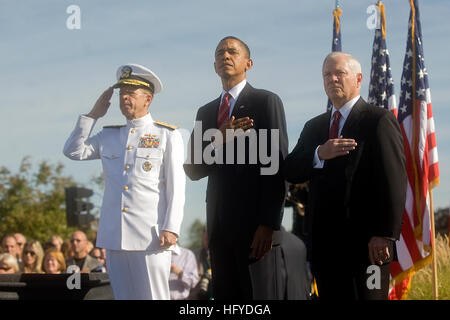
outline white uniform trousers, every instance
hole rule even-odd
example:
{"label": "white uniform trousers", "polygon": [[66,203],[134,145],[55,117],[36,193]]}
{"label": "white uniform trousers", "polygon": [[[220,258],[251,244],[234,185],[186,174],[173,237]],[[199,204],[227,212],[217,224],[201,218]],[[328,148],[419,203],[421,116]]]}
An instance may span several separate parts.
{"label": "white uniform trousers", "polygon": [[114,296],[116,300],[170,300],[170,292],[168,283],[170,274],[171,256],[171,251],[166,250],[157,252],[139,251],[125,251],[107,250],[106,259],[107,269]]}

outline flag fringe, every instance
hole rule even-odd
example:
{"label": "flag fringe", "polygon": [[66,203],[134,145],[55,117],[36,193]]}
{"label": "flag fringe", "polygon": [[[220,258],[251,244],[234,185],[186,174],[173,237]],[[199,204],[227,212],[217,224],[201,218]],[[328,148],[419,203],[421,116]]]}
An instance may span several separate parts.
{"label": "flag fringe", "polygon": [[[400,282],[395,284],[390,291],[388,299],[391,300],[406,300],[411,288],[411,278],[405,278]],[[401,295],[400,297],[397,295],[399,290],[401,290]],[[404,288],[404,284],[407,279],[407,284]]]}
{"label": "flag fringe", "polygon": [[437,178],[436,178],[432,181],[429,183],[429,188],[432,189],[436,187],[440,184],[440,180],[438,176]]}
{"label": "flag fringe", "polygon": [[431,252],[428,256],[418,261],[410,268],[404,271],[403,271],[391,279],[391,284],[394,285],[394,282],[400,282],[406,279],[407,278],[412,278],[415,273],[421,269],[427,266],[432,260],[432,254]]}

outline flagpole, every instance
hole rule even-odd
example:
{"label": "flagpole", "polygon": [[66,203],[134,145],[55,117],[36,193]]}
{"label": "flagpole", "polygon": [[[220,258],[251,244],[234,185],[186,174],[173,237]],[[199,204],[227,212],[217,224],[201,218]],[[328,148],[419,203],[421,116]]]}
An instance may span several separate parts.
{"label": "flagpole", "polygon": [[438,300],[438,280],[437,271],[436,250],[436,245],[435,226],[434,213],[433,200],[431,188],[429,188],[430,204],[430,215],[431,225],[432,247],[432,259],[433,281],[433,292],[434,300]]}

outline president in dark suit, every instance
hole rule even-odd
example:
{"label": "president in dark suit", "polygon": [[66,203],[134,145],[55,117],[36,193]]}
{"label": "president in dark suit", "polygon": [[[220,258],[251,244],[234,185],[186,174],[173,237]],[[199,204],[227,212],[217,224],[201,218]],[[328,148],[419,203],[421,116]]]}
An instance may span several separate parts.
{"label": "president in dark suit", "polygon": [[313,216],[312,237],[312,270],[317,282],[320,299],[386,299],[388,295],[390,263],[395,255],[395,240],[399,240],[406,194],[406,171],[402,135],[397,121],[390,111],[367,104],[360,96],[360,89],[362,81],[361,67],[358,61],[349,54],[334,51],[326,57],[322,69],[325,92],[333,104],[333,109],[316,117],[306,123],[296,146],[286,159],[284,168],[286,178],[289,182],[298,183],[309,181],[310,197],[307,208]]}
{"label": "president in dark suit", "polygon": [[[226,37],[220,41],[215,51],[214,67],[222,82],[222,94],[216,99],[200,108],[196,117],[196,125],[191,136],[188,149],[188,159],[184,167],[188,177],[193,180],[197,180],[208,177],[206,197],[207,225],[209,244],[211,256],[213,295],[215,299],[252,299],[252,285],[249,270],[249,264],[263,257],[271,250],[274,230],[279,230],[281,224],[283,207],[287,187],[280,169],[287,154],[288,143],[285,116],[282,101],[277,95],[269,91],[253,88],[246,80],[246,73],[253,65],[248,46],[238,38]],[[207,156],[214,157],[213,161],[209,160]]]}

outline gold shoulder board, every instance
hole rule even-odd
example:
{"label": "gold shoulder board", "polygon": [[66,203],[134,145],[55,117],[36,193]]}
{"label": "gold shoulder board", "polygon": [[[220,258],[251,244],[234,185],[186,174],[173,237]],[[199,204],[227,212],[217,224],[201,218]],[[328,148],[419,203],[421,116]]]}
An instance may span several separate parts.
{"label": "gold shoulder board", "polygon": [[164,122],[160,121],[154,121],[155,124],[168,128],[174,130],[178,128],[178,126],[168,124]]}

